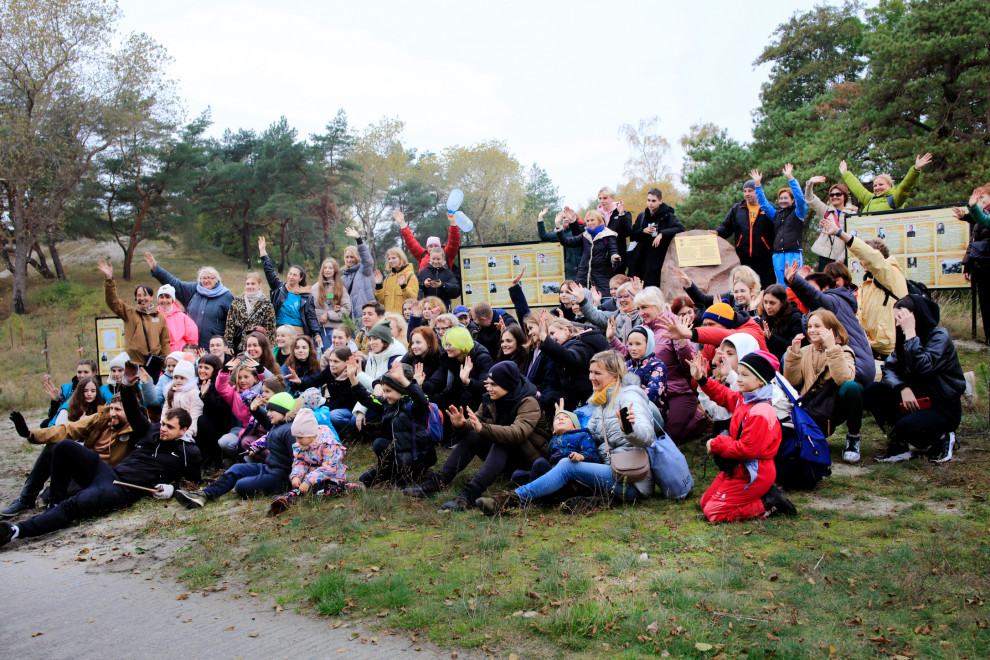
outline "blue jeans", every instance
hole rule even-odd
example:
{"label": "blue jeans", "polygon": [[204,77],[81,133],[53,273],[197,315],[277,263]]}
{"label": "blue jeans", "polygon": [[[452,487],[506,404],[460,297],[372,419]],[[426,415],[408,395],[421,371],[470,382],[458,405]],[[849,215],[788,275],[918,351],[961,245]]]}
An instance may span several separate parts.
{"label": "blue jeans", "polygon": [[[777,282],[786,287],[786,282],[784,276],[787,265],[796,261],[798,262],[799,268],[803,266],[803,252],[781,252],[772,254],[772,263],[777,278]],[[763,283],[764,289],[768,284]]]}
{"label": "blue jeans", "polygon": [[547,473],[514,491],[522,501],[533,500],[559,491],[570,481],[575,481],[591,488],[597,493],[612,493],[626,499],[635,499],[641,496],[634,484],[621,485],[612,478],[611,466],[605,464],[589,463],[585,461],[575,462],[568,458],[564,458]]}
{"label": "blue jeans", "polygon": [[355,428],[355,418],[351,410],[344,408],[331,410],[329,414],[331,423],[336,430],[340,431],[346,428]]}
{"label": "blue jeans", "polygon": [[239,463],[231,467],[218,479],[204,489],[211,499],[215,499],[228,492],[232,489],[236,491],[239,496],[246,497],[259,493],[264,494],[273,494],[282,492],[288,489],[288,479],[272,473],[264,463]]}

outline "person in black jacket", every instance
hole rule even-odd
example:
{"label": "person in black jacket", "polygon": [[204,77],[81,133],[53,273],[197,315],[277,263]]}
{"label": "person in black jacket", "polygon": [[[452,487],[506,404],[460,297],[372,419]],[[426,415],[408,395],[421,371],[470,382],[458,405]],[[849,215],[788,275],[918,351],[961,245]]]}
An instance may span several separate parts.
{"label": "person in black jacket", "polygon": [[200,391],[200,397],[203,402],[203,411],[197,422],[196,443],[200,450],[203,461],[203,468],[205,472],[219,468],[221,464],[221,451],[218,444],[219,438],[230,432],[234,425],[234,420],[230,407],[217,390],[215,384],[217,376],[223,368],[220,359],[210,353],[200,358],[197,369]]}
{"label": "person in black jacket", "polygon": [[502,328],[517,323],[516,319],[503,309],[493,309],[487,302],[478,302],[471,309],[471,316],[476,328],[472,331],[472,335],[477,342],[481,343],[492,356],[497,355],[500,349]]}
{"label": "person in black jacket", "polygon": [[293,459],[292,446],[295,440],[291,432],[291,423],[297,409],[302,407],[301,400],[295,401],[289,393],[281,392],[273,396],[265,405],[261,405],[262,397],[256,397],[251,406],[252,414],[266,432],[263,441],[256,441],[252,447],[251,455],[267,448],[267,455],[263,462],[236,463],[218,479],[201,490],[190,492],[180,489],[175,492],[176,499],[188,509],[202,508],[207,502],[218,498],[233,489],[242,499],[257,494],[273,494],[283,492],[289,487],[289,475]]}
{"label": "person in black jacket", "polygon": [[615,272],[624,274],[627,269],[627,241],[632,231],[632,217],[630,212],[626,210],[621,199],[616,201],[614,191],[608,187],[604,187],[599,190],[597,197],[599,203],[598,210],[602,215],[605,226],[616,234],[616,246],[619,257],[616,264]]}
{"label": "person in black jacket", "polygon": [[557,234],[561,244],[568,247],[583,246],[582,258],[578,269],[577,280],[584,288],[596,287],[599,292],[609,291],[609,284],[614,269],[620,262],[620,255],[618,251],[616,232],[604,225],[602,213],[594,209],[585,215],[585,232],[581,237],[568,236],[560,224],[562,219],[561,213],[557,217]]}
{"label": "person in black jacket", "polygon": [[[564,254],[565,276],[569,281],[577,277],[578,270],[583,252],[583,246],[565,247],[563,249]],[[580,237],[584,231],[584,223],[572,209],[566,207],[561,211],[566,231],[573,236]],[[555,232],[546,231],[544,218],[549,209],[544,207],[539,214],[537,225],[541,241],[557,243],[560,241]]]}
{"label": "person in black jacket", "polygon": [[[123,386],[120,390],[121,400],[128,423],[132,429],[128,442],[134,446],[130,454],[113,468],[100,460],[99,454],[73,440],[63,440],[56,445],[53,453],[50,493],[51,508],[14,526],[4,522],[0,523],[0,547],[14,538],[38,536],[66,527],[74,521],[126,507],[140,499],[146,492],[114,483],[118,481],[155,490],[155,498],[166,499],[172,495],[174,487],[171,483],[184,479],[198,482],[200,475],[201,455],[188,431],[192,421],[187,411],[180,408],[169,409],[163,416],[160,424],[151,424],[142,411],[137,397],[138,365],[128,361]],[[68,498],[67,491],[72,480],[84,488]]]}
{"label": "person in black jacket", "polygon": [[887,449],[875,458],[879,462],[898,462],[912,458],[911,445],[923,451],[928,450],[931,461],[944,462],[952,458],[955,432],[961,421],[961,397],[965,389],[965,380],[953,341],[946,329],[938,326],[940,318],[939,307],[935,302],[921,295],[910,294],[894,304],[896,333],[895,348],[883,364],[881,382],[867,385],[865,395],[865,406],[873,415],[890,440]]}
{"label": "person in black jacket", "polygon": [[[453,327],[444,334],[442,342],[444,352],[440,358],[440,367],[424,383],[422,388],[431,401],[439,406],[441,410],[446,410],[449,406],[477,408],[481,403],[484,392],[484,380],[494,363],[492,356],[484,346],[474,340],[468,330],[462,327]],[[444,415],[444,442],[449,442],[452,436],[449,416]]]}
{"label": "person in black jacket", "polygon": [[446,265],[446,255],[441,247],[433,247],[430,251],[429,265],[419,271],[418,276],[420,283],[419,298],[422,299],[429,296],[435,296],[441,299],[446,307],[450,308],[452,299],[457,298],[460,294],[460,285],[454,273]]}
{"label": "person in black jacket", "polygon": [[631,233],[631,240],[637,244],[634,252],[628,257],[629,265],[629,273],[642,279],[646,286],[661,286],[661,274],[668,248],[675,235],[686,230],[677,218],[673,208],[662,202],[662,192],[657,188],[651,188],[647,195],[647,207],[637,218]]}
{"label": "person in black jacket", "polygon": [[559,370],[560,388],[565,401],[565,408],[571,410],[583,406],[592,393],[592,386],[589,378],[591,358],[598,352],[609,350],[609,340],[596,328],[574,323],[558,318],[550,319],[544,310],[541,314],[539,330],[540,349],[550,357]]}
{"label": "person in black jacket", "polygon": [[290,266],[286,282],[281,281],[266,251],[266,242],[264,237],[259,237],[258,246],[266,278],[271,291],[270,298],[275,311],[277,326],[287,325],[294,326],[312,339],[322,353],[323,335],[316,314],[314,297],[307,283],[305,271],[299,266],[295,265]]}
{"label": "person in black jacket", "polygon": [[759,322],[763,327],[768,351],[778,358],[782,363],[784,354],[796,335],[803,332],[803,316],[800,310],[788,300],[786,288],[778,283],[771,285],[764,290],[759,310]]}
{"label": "person in black jacket", "polygon": [[734,245],[741,264],[749,266],[758,274],[763,287],[776,282],[772,259],[775,232],[773,220],[760,208],[755,190],[757,184],[752,180],[748,180],[743,186],[744,200],[733,205],[718,228],[712,232],[727,240],[737,235]]}

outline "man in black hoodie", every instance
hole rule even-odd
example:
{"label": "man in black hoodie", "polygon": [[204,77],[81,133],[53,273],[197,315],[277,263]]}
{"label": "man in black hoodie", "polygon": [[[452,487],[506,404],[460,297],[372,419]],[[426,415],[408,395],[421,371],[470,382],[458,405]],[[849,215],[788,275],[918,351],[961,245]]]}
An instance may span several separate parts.
{"label": "man in black hoodie", "polygon": [[945,462],[952,459],[955,431],[961,422],[961,397],[965,389],[965,380],[953,341],[946,329],[938,327],[940,318],[938,304],[923,296],[911,293],[894,304],[896,335],[895,348],[883,364],[881,382],[868,384],[865,394],[865,408],[872,413],[890,440],[888,448],[875,458],[879,462],[897,462],[912,459],[911,445],[927,453],[933,462]]}
{"label": "man in black hoodie", "polygon": [[[181,479],[198,480],[200,476],[201,454],[187,430],[192,423],[188,412],[180,408],[172,408],[164,414],[160,424],[151,424],[139,406],[135,387],[139,365],[128,361],[120,393],[125,414],[132,431],[129,440],[133,445],[130,454],[114,468],[103,463],[97,453],[72,440],[63,440],[56,445],[53,454],[50,492],[52,507],[42,514],[15,525],[0,521],[0,547],[15,538],[42,535],[68,526],[71,522],[128,506],[142,497],[146,492],[121,485],[115,485],[114,480],[155,490],[157,499],[171,497],[174,487],[170,484]],[[74,480],[83,490],[67,498],[68,485]]]}

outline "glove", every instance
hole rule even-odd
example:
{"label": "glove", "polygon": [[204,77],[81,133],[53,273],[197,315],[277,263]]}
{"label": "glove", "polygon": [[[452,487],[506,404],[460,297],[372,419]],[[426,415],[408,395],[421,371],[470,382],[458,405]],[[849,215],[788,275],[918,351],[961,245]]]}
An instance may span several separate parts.
{"label": "glove", "polygon": [[20,412],[15,411],[10,413],[9,417],[15,427],[16,432],[23,438],[28,438],[30,435],[30,431],[28,428],[23,416]]}
{"label": "glove", "polygon": [[167,484],[157,484],[156,487],[156,491],[153,495],[154,499],[165,500],[170,499],[174,492],[174,486]]}

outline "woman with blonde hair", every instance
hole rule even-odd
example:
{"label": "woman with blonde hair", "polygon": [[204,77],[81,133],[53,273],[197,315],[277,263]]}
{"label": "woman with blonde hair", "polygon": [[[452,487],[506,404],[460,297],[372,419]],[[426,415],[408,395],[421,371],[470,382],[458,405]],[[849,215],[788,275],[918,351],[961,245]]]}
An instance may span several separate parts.
{"label": "woman with blonde hair", "polygon": [[351,314],[351,303],[350,296],[344,287],[339,264],[336,259],[331,257],[324,260],[320,267],[320,278],[311,288],[314,301],[317,320],[323,340],[323,347],[331,346],[333,330],[343,324],[343,318]]}
{"label": "woman with blonde hair", "polygon": [[738,312],[743,312],[750,316],[754,314],[762,301],[760,277],[752,267],[741,265],[730,270],[730,291],[716,295],[710,295],[702,292],[680,268],[674,267],[674,274],[679,280],[685,291],[697,308],[704,310],[719,301],[727,303]]}
{"label": "woman with blonde hair", "polygon": [[262,287],[262,280],[259,274],[255,272],[250,272],[245,277],[244,293],[233,300],[227,315],[224,337],[225,344],[235,353],[244,352],[246,335],[256,327],[263,328],[268,337],[274,337],[276,328],[276,321],[274,308],[269,300],[265,297]]}
{"label": "woman with blonde hair", "polygon": [[368,302],[375,302],[374,292],[375,284],[373,276],[375,269],[374,259],[369,249],[358,232],[353,227],[346,227],[344,231],[347,236],[356,240],[356,245],[348,245],[344,252],[344,267],[341,273],[341,278],[351,301],[351,317],[358,320],[362,313],[363,305]]}
{"label": "woman with blonde hair", "polygon": [[560,243],[566,247],[584,247],[578,270],[577,282],[582,286],[589,289],[594,286],[600,292],[610,292],[609,284],[615,267],[621,260],[617,245],[618,233],[606,227],[602,212],[593,209],[585,215],[585,231],[579,236],[574,236],[564,231],[563,224],[563,213],[558,214],[555,222],[557,235]]}
{"label": "woman with blonde hair", "polygon": [[390,272],[387,277],[383,276],[382,272],[376,269],[373,274],[375,283],[374,297],[385,307],[386,312],[393,312],[401,316],[403,302],[407,299],[416,299],[419,291],[419,281],[413,266],[409,262],[404,252],[398,248],[390,248],[386,254],[386,262]]}
{"label": "woman with blonde hair", "polygon": [[541,312],[537,338],[539,349],[547,355],[557,367],[560,380],[560,388],[565,399],[566,409],[578,408],[590,394],[592,387],[588,380],[589,361],[595,354],[608,349],[608,341],[598,329],[568,321],[560,317],[550,318],[545,310]]}
{"label": "woman with blonde hair", "polygon": [[400,314],[392,312],[386,312],[384,318],[391,320],[391,332],[394,339],[400,343],[403,347],[408,348],[408,325],[404,317]]}

